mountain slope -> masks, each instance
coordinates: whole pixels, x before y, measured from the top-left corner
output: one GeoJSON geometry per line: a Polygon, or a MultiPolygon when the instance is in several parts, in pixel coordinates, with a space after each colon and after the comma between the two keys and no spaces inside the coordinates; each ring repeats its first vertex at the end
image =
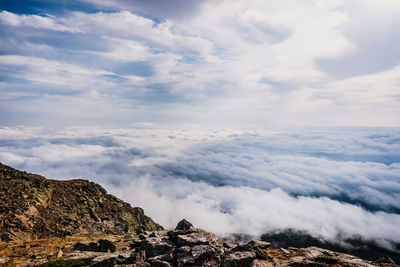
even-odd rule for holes
{"type": "Polygon", "coordinates": [[[39,175],[22,172],[0,163],[0,241],[25,240],[53,237],[62,237],[75,234],[86,234],[90,235],[101,234],[134,234],[149,230],[161,230],[162,227],[146,216],[141,208],[133,208],[128,204],[109,194],[98,184],[81,179],[64,181],[51,180],[39,175]]]}

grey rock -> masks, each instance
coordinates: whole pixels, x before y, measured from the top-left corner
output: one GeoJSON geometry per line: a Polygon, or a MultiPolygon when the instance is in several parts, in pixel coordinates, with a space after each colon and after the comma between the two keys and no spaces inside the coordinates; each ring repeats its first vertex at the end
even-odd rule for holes
{"type": "Polygon", "coordinates": [[[194,259],[191,252],[191,248],[188,246],[181,246],[183,247],[179,247],[176,251],[176,260],[177,266],[184,266],[190,264],[194,264],[194,259]]]}
{"type": "Polygon", "coordinates": [[[160,255],[153,257],[149,258],[149,260],[157,260],[169,262],[173,262],[175,257],[175,249],[172,249],[170,250],[166,253],[162,255],[160,255]]]}
{"type": "Polygon", "coordinates": [[[266,249],[270,247],[271,245],[271,243],[259,240],[253,240],[249,242],[248,245],[250,245],[254,247],[257,247],[261,249],[266,249]]]}
{"type": "Polygon", "coordinates": [[[193,257],[195,261],[195,265],[198,266],[219,266],[221,261],[220,256],[223,252],[218,246],[204,245],[198,245],[191,248],[191,252],[193,257]]]}
{"type": "Polygon", "coordinates": [[[252,262],[256,259],[256,253],[253,251],[236,251],[238,252],[233,252],[227,255],[225,259],[222,266],[225,267],[246,267],[251,266],[252,262]]]}
{"type": "Polygon", "coordinates": [[[131,265],[137,267],[143,267],[150,266],[150,264],[146,262],[146,256],[145,251],[131,252],[133,251],[127,251],[118,254],[114,253],[109,253],[105,255],[94,258],[93,263],[90,265],[94,267],[101,266],[106,266],[123,265],[128,266],[126,265],[131,265]]]}
{"type": "Polygon", "coordinates": [[[205,244],[209,244],[217,241],[219,239],[213,234],[199,229],[195,229],[197,230],[193,232],[188,234],[178,234],[176,238],[176,242],[177,246],[192,246],[205,244]]]}
{"type": "Polygon", "coordinates": [[[141,242],[141,248],[145,250],[148,257],[152,257],[165,254],[166,253],[172,249],[174,245],[168,238],[162,237],[149,237],[141,242]]]}
{"type": "MultiPolygon", "coordinates": [[[[314,266],[318,267],[333,266],[360,267],[365,267],[380,266],[367,261],[361,259],[354,256],[342,253],[333,252],[328,250],[316,247],[310,247],[306,248],[302,248],[294,250],[280,250],[287,254],[287,259],[275,263],[280,266],[314,266]],[[294,255],[291,251],[295,252],[294,255]]],[[[382,266],[392,266],[390,265],[379,265],[382,266]]]]}
{"type": "Polygon", "coordinates": [[[215,254],[215,253],[211,246],[205,245],[198,245],[191,248],[192,256],[195,258],[193,259],[198,259],[202,257],[206,257],[215,254]]]}
{"type": "Polygon", "coordinates": [[[184,219],[179,222],[178,223],[175,229],[176,230],[186,231],[192,229],[193,227],[193,225],[189,222],[186,220],[184,219]]]}
{"type": "Polygon", "coordinates": [[[227,249],[232,249],[238,246],[237,244],[228,242],[223,242],[223,247],[227,249]]]}

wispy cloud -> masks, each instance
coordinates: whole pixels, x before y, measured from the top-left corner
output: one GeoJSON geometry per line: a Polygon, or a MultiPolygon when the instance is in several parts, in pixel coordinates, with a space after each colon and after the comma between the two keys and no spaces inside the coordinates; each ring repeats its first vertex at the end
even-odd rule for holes
{"type": "Polygon", "coordinates": [[[0,23],[8,25],[12,27],[25,27],[38,29],[42,29],[58,31],[65,32],[70,32],[74,33],[79,32],[83,32],[77,28],[68,27],[62,24],[55,21],[54,17],[50,17],[34,15],[21,15],[15,14],[4,10],[0,12],[0,23]]]}

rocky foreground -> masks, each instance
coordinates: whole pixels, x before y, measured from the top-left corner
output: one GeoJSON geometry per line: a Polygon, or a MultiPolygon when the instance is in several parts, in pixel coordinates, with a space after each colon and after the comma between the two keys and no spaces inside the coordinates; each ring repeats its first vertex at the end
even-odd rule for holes
{"type": "Polygon", "coordinates": [[[374,262],[368,261],[346,254],[334,252],[316,247],[280,249],[269,249],[270,243],[256,240],[240,245],[221,241],[213,234],[194,227],[183,219],[174,230],[147,231],[137,236],[110,236],[99,239],[76,237],[69,237],[64,240],[42,240],[20,243],[14,243],[8,246],[9,253],[21,254],[13,259],[11,255],[1,255],[6,248],[0,245],[0,255],[4,266],[121,266],[150,267],[193,266],[219,266],[230,267],[251,266],[255,267],[288,266],[311,266],[315,267],[336,266],[350,267],[397,266],[390,258],[382,258],[374,262]]]}
{"type": "Polygon", "coordinates": [[[142,209],[132,207],[128,204],[109,194],[99,185],[85,180],[55,181],[37,175],[19,171],[0,163],[0,266],[134,266],[138,267],[201,266],[223,266],[227,267],[252,266],[350,266],[398,266],[389,258],[383,257],[375,261],[366,261],[351,255],[335,252],[317,247],[278,249],[271,249],[268,242],[254,240],[244,244],[235,244],[221,240],[213,234],[194,227],[186,220],[180,221],[174,230],[165,230],[145,215],[142,209]]]}

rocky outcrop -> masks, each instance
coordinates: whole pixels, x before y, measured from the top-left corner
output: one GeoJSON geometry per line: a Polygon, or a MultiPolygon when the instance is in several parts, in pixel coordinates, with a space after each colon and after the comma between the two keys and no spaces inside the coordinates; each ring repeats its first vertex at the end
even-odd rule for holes
{"type": "MultiPolygon", "coordinates": [[[[270,249],[270,244],[264,241],[254,240],[242,245],[229,243],[221,241],[213,234],[200,229],[194,228],[188,221],[181,221],[174,230],[166,231],[150,231],[140,234],[138,239],[133,239],[129,249],[118,251],[115,253],[106,253],[95,257],[91,254],[80,254],[83,258],[94,257],[90,266],[128,266],[168,267],[175,266],[179,267],[190,266],[211,266],[234,267],[246,267],[250,266],[257,267],[286,266],[300,267],[304,266],[323,267],[334,266],[353,267],[398,266],[394,262],[387,258],[374,262],[368,261],[346,254],[334,252],[316,247],[300,248],[278,249],[270,249]]],[[[76,252],[65,255],[75,255],[76,259],[76,252]]]]}
{"type": "Polygon", "coordinates": [[[135,234],[151,230],[161,230],[162,227],[146,216],[141,208],[133,208],[128,204],[109,194],[98,184],[84,180],[75,180],[61,181],[47,179],[39,175],[19,171],[0,163],[0,241],[25,240],[54,237],[63,237],[75,234],[97,235],[104,234],[135,234]]]}
{"type": "Polygon", "coordinates": [[[348,254],[340,253],[316,247],[279,249],[271,249],[270,244],[264,241],[253,240],[244,244],[239,244],[224,242],[211,233],[190,226],[172,230],[148,231],[144,232],[138,236],[129,236],[125,235],[119,236],[112,235],[95,238],[82,236],[76,236],[28,241],[0,242],[0,266],[120,266],[152,267],[191,266],[214,266],[229,267],[246,266],[253,267],[294,266],[326,267],[330,266],[343,267],[367,267],[380,266],[393,267],[398,266],[389,257],[381,258],[375,261],[367,261],[348,254]]]}

